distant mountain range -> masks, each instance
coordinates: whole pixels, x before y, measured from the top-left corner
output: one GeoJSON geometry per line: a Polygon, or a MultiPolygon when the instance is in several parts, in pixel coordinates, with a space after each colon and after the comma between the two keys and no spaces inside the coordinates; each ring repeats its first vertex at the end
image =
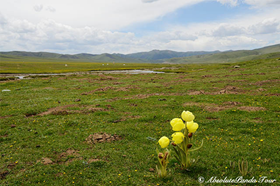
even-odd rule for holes
{"type": "Polygon", "coordinates": [[[94,54],[82,53],[73,55],[67,54],[61,54],[45,52],[26,52],[22,51],[0,52],[0,61],[21,60],[25,61],[30,60],[35,61],[33,60],[54,61],[72,61],[95,62],[120,62],[147,63],[198,63],[233,62],[245,60],[249,60],[259,58],[277,57],[280,56],[280,44],[277,45],[269,46],[263,48],[252,50],[248,50],[228,51],[224,52],[218,51],[206,51],[184,52],[179,52],[167,50],[154,50],[147,52],[143,52],[128,54],[110,54],[106,53],[102,54],[94,54]]]}

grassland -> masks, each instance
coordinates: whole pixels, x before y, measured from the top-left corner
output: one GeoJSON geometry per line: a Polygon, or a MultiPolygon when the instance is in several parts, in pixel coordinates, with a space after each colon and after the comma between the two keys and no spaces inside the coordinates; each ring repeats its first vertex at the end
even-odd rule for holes
{"type": "MultiPolygon", "coordinates": [[[[208,183],[198,183],[198,177],[204,177],[206,181],[214,176],[218,179],[229,178],[235,178],[242,175],[237,168],[238,160],[245,159],[249,164],[250,172],[243,177],[247,179],[265,177],[270,180],[277,180],[273,185],[279,184],[280,161],[279,150],[279,112],[279,60],[274,59],[261,60],[227,64],[191,65],[177,65],[165,67],[165,74],[113,74],[109,75],[75,74],[64,76],[52,76],[0,82],[0,90],[8,89],[12,91],[0,91],[1,126],[0,135],[1,150],[0,169],[0,185],[187,185],[217,185],[208,183]],[[175,117],[179,117],[182,110],[188,110],[193,112],[199,127],[194,137],[194,146],[198,146],[203,138],[205,143],[202,149],[194,152],[192,156],[196,161],[189,171],[181,170],[174,157],[168,166],[169,176],[164,179],[156,177],[155,168],[157,161],[156,148],[160,148],[156,141],[163,135],[170,137],[172,133],[169,121],[175,117]],[[117,136],[114,141],[93,144],[86,141],[90,134],[105,133],[117,136]],[[236,64],[241,67],[235,69],[236,64]]],[[[258,183],[258,185],[267,185],[267,183],[258,183]]],[[[25,73],[29,73],[26,66],[25,73]]]]}
{"type": "MultiPolygon", "coordinates": [[[[105,70],[119,70],[142,69],[146,69],[167,67],[171,65],[164,65],[144,63],[138,64],[140,63],[122,63],[92,62],[83,62],[69,61],[45,60],[41,60],[36,61],[17,61],[19,60],[11,61],[6,61],[2,60],[0,66],[0,74],[22,74],[35,73],[39,74],[50,73],[58,73],[81,72],[94,71],[105,70]]],[[[32,59],[31,57],[27,59],[32,59]]]]}

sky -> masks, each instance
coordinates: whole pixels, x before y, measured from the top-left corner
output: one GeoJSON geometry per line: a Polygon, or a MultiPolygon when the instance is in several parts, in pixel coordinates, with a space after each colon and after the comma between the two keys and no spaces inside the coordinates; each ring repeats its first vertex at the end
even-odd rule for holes
{"type": "Polygon", "coordinates": [[[183,52],[190,51],[238,50],[259,48],[280,43],[280,0],[0,0],[0,51],[11,51],[52,52],[66,54],[89,53],[93,54],[110,53],[120,53],[124,54],[155,50],[170,50],[183,52]]]}

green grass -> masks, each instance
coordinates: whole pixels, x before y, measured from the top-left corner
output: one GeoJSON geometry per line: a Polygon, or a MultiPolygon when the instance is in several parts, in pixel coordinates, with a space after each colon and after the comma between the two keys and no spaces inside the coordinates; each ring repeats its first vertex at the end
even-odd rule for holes
{"type": "MultiPolygon", "coordinates": [[[[198,178],[202,176],[206,181],[215,176],[220,179],[227,178],[234,178],[241,176],[237,164],[242,158],[247,161],[252,169],[244,178],[249,179],[265,176],[269,179],[276,179],[279,184],[280,161],[279,152],[279,111],[279,61],[275,59],[242,62],[233,64],[187,65],[178,65],[165,69],[166,74],[118,74],[102,75],[84,74],[61,76],[37,77],[29,79],[4,81],[0,82],[0,90],[7,89],[11,92],[0,92],[0,113],[1,121],[0,140],[1,146],[0,173],[1,177],[0,185],[187,185],[200,185],[198,178]],[[193,112],[199,127],[194,137],[194,147],[198,146],[203,138],[204,142],[203,148],[190,155],[198,161],[187,171],[181,170],[173,156],[168,167],[169,175],[166,179],[157,178],[155,172],[151,172],[150,168],[155,169],[157,162],[156,148],[161,148],[151,138],[159,139],[163,135],[170,137],[172,133],[169,121],[176,117],[180,117],[182,110],[188,110],[193,112]],[[104,132],[121,136],[121,140],[108,143],[87,144],[85,140],[91,134],[104,132]],[[53,163],[44,165],[41,158],[49,158],[53,163]],[[56,112],[39,115],[53,108],[57,108],[56,112]],[[204,90],[204,94],[192,94],[193,92],[204,90]],[[226,94],[215,94],[222,90],[227,90],[226,94]],[[75,150],[75,153],[66,154],[67,150],[75,150]],[[237,64],[241,68],[232,68],[237,64]],[[236,162],[236,167],[232,166],[232,162],[236,162]]],[[[26,66],[25,73],[30,68],[26,66]]]]}
{"type": "Polygon", "coordinates": [[[25,74],[32,73],[36,74],[49,73],[57,73],[80,72],[93,71],[106,70],[119,70],[142,69],[148,69],[160,67],[167,67],[171,65],[150,64],[146,63],[138,64],[140,63],[123,63],[93,62],[83,62],[63,61],[59,61],[43,60],[41,59],[37,61],[19,61],[15,60],[9,61],[1,61],[0,68],[0,74],[25,74]]]}

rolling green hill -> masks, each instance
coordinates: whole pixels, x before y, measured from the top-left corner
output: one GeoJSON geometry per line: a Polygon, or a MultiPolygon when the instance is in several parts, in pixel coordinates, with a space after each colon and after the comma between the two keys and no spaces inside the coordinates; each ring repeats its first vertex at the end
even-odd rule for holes
{"type": "Polygon", "coordinates": [[[249,60],[260,59],[275,58],[280,57],[280,44],[276,45],[275,45],[262,48],[253,50],[245,50],[231,51],[218,53],[214,54],[200,55],[193,56],[181,58],[174,58],[167,60],[167,62],[172,63],[213,63],[232,62],[245,61],[249,60]]]}

